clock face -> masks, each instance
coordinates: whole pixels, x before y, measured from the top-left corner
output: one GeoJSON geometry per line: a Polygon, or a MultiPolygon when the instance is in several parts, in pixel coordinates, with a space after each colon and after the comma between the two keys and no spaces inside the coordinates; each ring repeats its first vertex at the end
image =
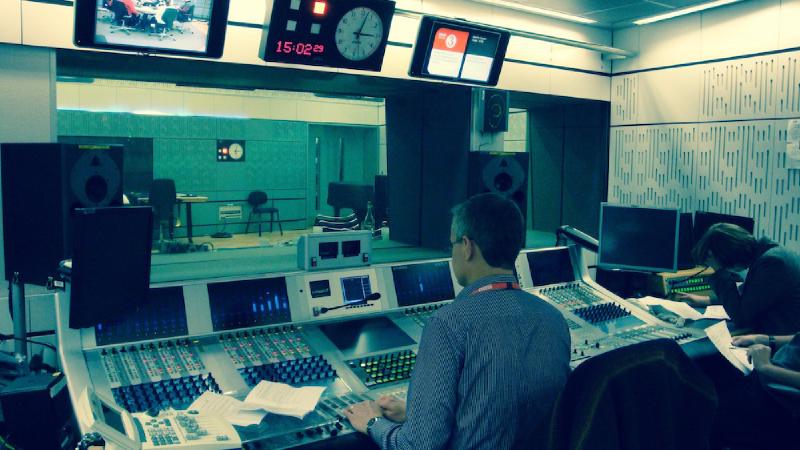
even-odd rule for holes
{"type": "Polygon", "coordinates": [[[383,23],[378,13],[372,9],[365,7],[357,7],[344,14],[337,26],[335,36],[337,48],[343,57],[352,61],[359,61],[367,59],[379,48],[383,37],[383,23]]]}
{"type": "Polygon", "coordinates": [[[244,150],[240,144],[236,143],[232,143],[229,148],[229,153],[230,157],[234,160],[238,160],[241,159],[244,153],[244,150]]]}

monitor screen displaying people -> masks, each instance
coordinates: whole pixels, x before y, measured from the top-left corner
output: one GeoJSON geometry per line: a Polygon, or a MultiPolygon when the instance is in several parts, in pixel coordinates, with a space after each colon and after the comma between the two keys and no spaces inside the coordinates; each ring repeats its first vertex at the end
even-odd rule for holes
{"type": "Polygon", "coordinates": [[[94,47],[140,51],[144,53],[169,53],[195,56],[220,57],[227,22],[228,0],[79,0],[76,4],[76,18],[75,37],[76,45],[94,47]]]}

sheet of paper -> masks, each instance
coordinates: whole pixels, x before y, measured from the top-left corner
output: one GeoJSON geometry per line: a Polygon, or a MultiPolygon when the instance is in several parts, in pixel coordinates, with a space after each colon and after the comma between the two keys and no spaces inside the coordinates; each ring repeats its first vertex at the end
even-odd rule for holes
{"type": "Polygon", "coordinates": [[[638,299],[639,303],[649,306],[659,305],[677,315],[686,319],[698,320],[703,318],[702,314],[686,303],[657,298],[649,296],[638,299]]]}
{"type": "Polygon", "coordinates": [[[244,426],[256,424],[260,423],[266,413],[262,410],[244,403],[234,398],[210,391],[206,391],[191,404],[188,409],[192,409],[204,414],[221,416],[234,425],[244,426]]]}
{"type": "Polygon", "coordinates": [[[283,383],[276,383],[263,380],[254,387],[245,399],[246,404],[260,407],[270,412],[277,414],[287,415],[299,418],[303,417],[309,412],[314,410],[325,387],[310,386],[295,388],[283,383]]]}
{"type": "Polygon", "coordinates": [[[729,316],[722,305],[709,305],[706,309],[702,316],[705,319],[711,319],[730,320],[729,316]]]}
{"type": "Polygon", "coordinates": [[[787,129],[786,160],[786,169],[800,169],[800,120],[796,119],[788,120],[787,129]]]}
{"type": "Polygon", "coordinates": [[[748,361],[747,352],[746,348],[740,347],[734,347],[732,344],[732,339],[726,322],[722,321],[705,329],[706,334],[710,340],[720,352],[729,362],[746,375],[750,373],[753,368],[752,363],[748,361]]]}

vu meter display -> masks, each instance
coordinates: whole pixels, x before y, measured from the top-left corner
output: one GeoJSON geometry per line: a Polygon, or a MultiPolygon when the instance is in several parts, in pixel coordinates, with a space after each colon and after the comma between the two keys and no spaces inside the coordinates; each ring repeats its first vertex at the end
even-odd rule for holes
{"type": "Polygon", "coordinates": [[[284,277],[235,281],[208,284],[208,292],[213,330],[218,331],[280,323],[291,321],[291,316],[286,285],[286,281],[284,277]]]}
{"type": "Polygon", "coordinates": [[[413,76],[463,81],[496,86],[510,36],[507,31],[495,30],[465,22],[427,16],[422,19],[409,74],[413,76]]]}
{"type": "Polygon", "coordinates": [[[379,71],[381,68],[394,8],[394,2],[383,0],[275,0],[262,57],[264,61],[379,71]]]}

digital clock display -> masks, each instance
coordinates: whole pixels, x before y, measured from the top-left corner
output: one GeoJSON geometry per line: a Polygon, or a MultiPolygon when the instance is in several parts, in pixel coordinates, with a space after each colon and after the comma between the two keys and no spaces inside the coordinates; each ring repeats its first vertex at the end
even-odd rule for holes
{"type": "Polygon", "coordinates": [[[325,44],[317,44],[304,42],[282,41],[280,40],[276,42],[275,53],[294,54],[302,56],[307,56],[322,55],[325,51],[325,44]]]}
{"type": "Polygon", "coordinates": [[[269,62],[309,65],[379,71],[381,68],[395,3],[387,0],[275,0],[267,33],[262,48],[262,58],[269,62]]]}

